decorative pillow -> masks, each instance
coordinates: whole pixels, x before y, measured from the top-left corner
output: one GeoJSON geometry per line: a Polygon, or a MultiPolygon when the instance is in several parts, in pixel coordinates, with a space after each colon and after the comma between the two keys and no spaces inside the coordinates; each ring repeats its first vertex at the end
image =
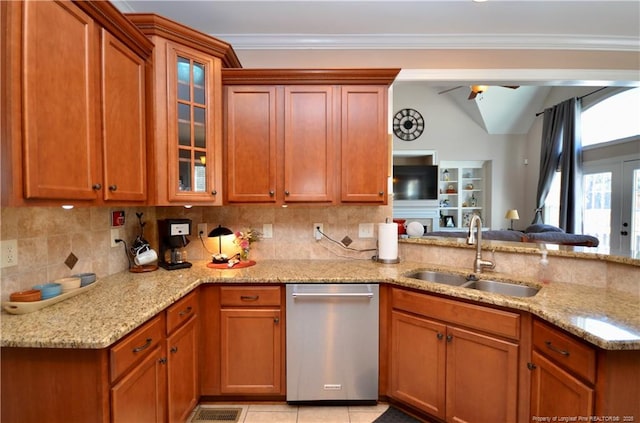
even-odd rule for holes
{"type": "Polygon", "coordinates": [[[558,227],[552,225],[544,224],[533,224],[526,228],[524,232],[527,233],[532,233],[553,232],[565,232],[564,230],[558,227]]]}
{"type": "Polygon", "coordinates": [[[482,238],[488,240],[510,241],[515,242],[521,242],[525,234],[522,232],[514,230],[489,230],[482,232],[482,238]]]}

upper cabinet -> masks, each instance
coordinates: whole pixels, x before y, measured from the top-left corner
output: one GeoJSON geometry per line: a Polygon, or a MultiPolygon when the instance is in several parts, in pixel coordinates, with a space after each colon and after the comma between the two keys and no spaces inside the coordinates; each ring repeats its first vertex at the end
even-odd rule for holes
{"type": "Polygon", "coordinates": [[[281,204],[298,203],[321,204],[357,203],[364,204],[387,204],[387,180],[389,173],[389,146],[386,123],[387,95],[388,87],[398,73],[398,69],[350,70],[272,70],[222,69],[222,80],[224,88],[225,131],[224,138],[226,171],[225,192],[225,203],[262,203],[281,204]]]}
{"type": "Polygon", "coordinates": [[[212,205],[221,205],[223,200],[222,179],[222,99],[220,74],[222,66],[235,67],[240,66],[230,45],[160,16],[148,14],[131,14],[126,16],[154,43],[153,63],[148,92],[153,99],[149,108],[151,137],[148,172],[150,191],[150,204],[155,205],[203,204],[212,205]]]}
{"type": "Polygon", "coordinates": [[[145,61],[151,54],[152,44],[108,2],[90,2],[45,1],[41,2],[2,2],[3,51],[2,74],[2,183],[3,205],[53,205],[63,203],[95,205],[125,202],[144,202],[147,195],[145,165],[146,161],[145,98],[145,61]]]}

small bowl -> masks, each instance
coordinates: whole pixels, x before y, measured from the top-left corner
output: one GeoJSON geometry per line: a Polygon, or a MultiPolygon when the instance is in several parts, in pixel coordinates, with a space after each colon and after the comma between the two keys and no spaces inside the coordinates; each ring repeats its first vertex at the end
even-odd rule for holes
{"type": "Polygon", "coordinates": [[[72,275],[72,277],[78,277],[82,280],[80,286],[83,287],[88,285],[96,281],[96,274],[94,273],[82,273],[78,274],[72,275]]]}
{"type": "Polygon", "coordinates": [[[54,281],[55,283],[59,283],[61,285],[63,294],[64,293],[78,288],[80,288],[81,282],[81,278],[79,277],[69,277],[65,278],[61,278],[54,281]]]}
{"type": "Polygon", "coordinates": [[[58,283],[48,283],[44,284],[36,285],[32,287],[35,290],[41,290],[41,299],[44,300],[54,297],[62,293],[62,286],[58,283]]]}
{"type": "Polygon", "coordinates": [[[16,292],[10,294],[10,302],[29,302],[38,301],[42,299],[42,294],[40,290],[36,289],[29,290],[16,292]]]}

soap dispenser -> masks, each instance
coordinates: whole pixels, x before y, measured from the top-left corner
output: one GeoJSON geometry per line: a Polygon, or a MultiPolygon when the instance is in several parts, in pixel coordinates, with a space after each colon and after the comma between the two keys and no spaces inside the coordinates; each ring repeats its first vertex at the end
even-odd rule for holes
{"type": "Polygon", "coordinates": [[[543,247],[541,251],[542,256],[540,260],[540,264],[538,278],[539,281],[544,284],[550,284],[550,278],[548,266],[549,261],[547,257],[548,251],[543,247]]]}

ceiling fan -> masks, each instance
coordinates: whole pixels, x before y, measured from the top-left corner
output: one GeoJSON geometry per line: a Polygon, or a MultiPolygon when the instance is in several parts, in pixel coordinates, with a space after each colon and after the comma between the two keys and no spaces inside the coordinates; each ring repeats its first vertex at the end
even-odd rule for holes
{"type": "MultiPolygon", "coordinates": [[[[470,93],[468,99],[471,100],[477,97],[477,95],[482,93],[488,90],[489,86],[487,85],[471,85],[470,88],[470,93]]],[[[443,94],[457,89],[462,87],[464,86],[458,86],[440,92],[437,94],[443,94]]],[[[519,86],[501,86],[506,88],[515,89],[519,88],[519,86]]]]}

